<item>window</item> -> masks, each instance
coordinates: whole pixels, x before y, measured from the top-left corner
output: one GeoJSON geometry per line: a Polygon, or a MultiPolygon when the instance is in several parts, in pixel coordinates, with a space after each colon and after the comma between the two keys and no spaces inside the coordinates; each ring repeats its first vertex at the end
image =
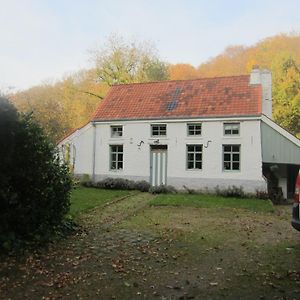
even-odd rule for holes
{"type": "Polygon", "coordinates": [[[166,136],[166,124],[155,124],[151,125],[151,132],[152,136],[166,136]]]}
{"type": "Polygon", "coordinates": [[[200,136],[201,134],[201,130],[202,126],[201,123],[190,123],[192,124],[187,124],[188,130],[188,135],[191,136],[200,136]]]}
{"type": "Polygon", "coordinates": [[[123,135],[123,126],[111,126],[111,137],[115,138],[116,137],[122,137],[123,135]]]}
{"type": "Polygon", "coordinates": [[[202,145],[187,145],[187,169],[202,169],[202,145]]]}
{"type": "Polygon", "coordinates": [[[240,145],[223,145],[223,170],[240,170],[240,145]]]}
{"type": "Polygon", "coordinates": [[[110,145],[110,169],[113,170],[118,170],[123,169],[123,145],[110,145]]]}
{"type": "Polygon", "coordinates": [[[240,124],[238,123],[224,123],[224,135],[239,135],[240,128],[240,124]]]}

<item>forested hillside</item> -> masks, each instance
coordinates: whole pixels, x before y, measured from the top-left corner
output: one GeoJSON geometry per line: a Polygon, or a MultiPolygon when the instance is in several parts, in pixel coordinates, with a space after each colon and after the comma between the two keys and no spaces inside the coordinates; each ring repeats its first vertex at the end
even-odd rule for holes
{"type": "Polygon", "coordinates": [[[65,135],[68,131],[81,125],[88,120],[97,105],[105,95],[112,84],[164,80],[169,79],[173,80],[232,75],[249,74],[253,65],[258,65],[262,68],[267,68],[272,71],[273,79],[273,98],[274,106],[273,110],[275,121],[300,138],[300,35],[294,34],[289,35],[281,34],[261,41],[251,47],[239,46],[230,46],[221,54],[196,68],[189,64],[182,63],[171,65],[160,60],[154,47],[146,43],[137,43],[127,42],[113,35],[102,49],[97,49],[91,53],[94,64],[94,68],[90,70],[83,70],[71,75],[60,81],[53,84],[48,83],[11,95],[10,98],[21,111],[31,111],[55,141],[65,135]]]}

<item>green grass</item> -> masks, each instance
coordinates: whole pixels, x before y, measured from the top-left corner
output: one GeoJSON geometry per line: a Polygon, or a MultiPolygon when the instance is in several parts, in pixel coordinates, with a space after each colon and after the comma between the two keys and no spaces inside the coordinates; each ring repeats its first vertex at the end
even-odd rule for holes
{"type": "Polygon", "coordinates": [[[184,206],[202,208],[235,208],[248,209],[253,211],[262,212],[273,212],[274,210],[272,203],[268,200],[264,200],[247,198],[237,198],[223,197],[211,195],[197,195],[177,194],[173,195],[167,194],[162,194],[151,200],[150,205],[157,206],[184,206]]]}
{"type": "Polygon", "coordinates": [[[132,191],[118,190],[109,190],[92,188],[78,187],[73,190],[71,196],[71,200],[70,215],[74,217],[81,213],[86,211],[95,207],[102,206],[114,199],[126,196],[133,193],[132,191]]]}

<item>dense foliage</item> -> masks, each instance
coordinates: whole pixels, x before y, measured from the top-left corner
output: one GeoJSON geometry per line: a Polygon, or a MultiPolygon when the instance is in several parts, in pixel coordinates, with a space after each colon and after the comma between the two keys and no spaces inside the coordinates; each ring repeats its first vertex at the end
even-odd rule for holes
{"type": "Polygon", "coordinates": [[[10,248],[17,240],[39,240],[46,239],[53,231],[58,226],[62,224],[65,215],[69,209],[72,181],[67,167],[60,164],[53,144],[51,144],[41,128],[33,119],[31,115],[22,115],[18,114],[15,108],[4,98],[0,98],[0,153],[1,157],[0,170],[0,245],[5,248],[10,248]]]}

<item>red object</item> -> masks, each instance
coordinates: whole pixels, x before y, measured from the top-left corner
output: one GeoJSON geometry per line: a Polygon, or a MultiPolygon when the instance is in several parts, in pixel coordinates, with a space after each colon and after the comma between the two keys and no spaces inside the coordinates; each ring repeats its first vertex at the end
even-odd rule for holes
{"type": "Polygon", "coordinates": [[[240,76],[233,76],[187,80],[165,81],[145,83],[126,84],[114,85],[100,104],[96,110],[91,120],[114,120],[176,118],[241,116],[257,116],[262,114],[262,90],[261,85],[249,85],[250,78],[248,74],[240,76]]]}
{"type": "Polygon", "coordinates": [[[299,203],[300,186],[300,169],[298,175],[299,176],[297,176],[295,188],[294,201],[295,203],[299,203]]]}

